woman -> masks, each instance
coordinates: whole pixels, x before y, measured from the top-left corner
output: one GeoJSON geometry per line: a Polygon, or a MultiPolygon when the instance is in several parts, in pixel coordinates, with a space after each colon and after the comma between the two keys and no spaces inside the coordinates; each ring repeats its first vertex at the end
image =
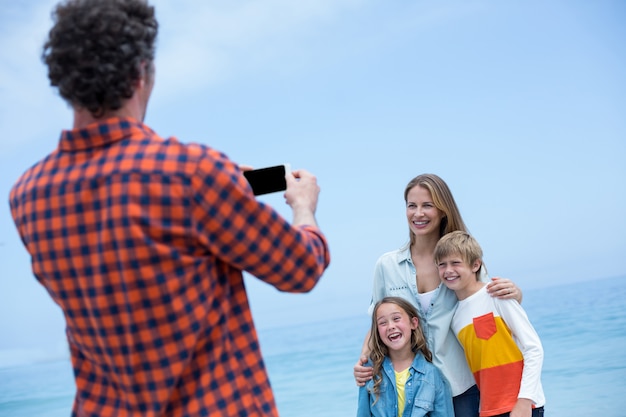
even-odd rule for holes
{"type": "MultiPolygon", "coordinates": [[[[446,183],[439,177],[433,174],[422,174],[411,180],[405,188],[406,213],[410,234],[410,241],[405,247],[382,255],[376,263],[370,313],[377,302],[387,296],[401,297],[412,303],[418,310],[421,325],[433,356],[433,362],[442,372],[450,384],[456,417],[478,417],[479,394],[472,374],[466,362],[463,350],[450,327],[457,300],[456,295],[441,282],[433,256],[435,245],[443,235],[456,230],[467,231],[455,201],[446,183]]],[[[508,279],[493,278],[487,287],[490,294],[500,298],[513,298],[521,303],[522,292],[508,279]]],[[[370,336],[369,331],[364,342],[360,359],[354,367],[354,375],[359,387],[372,378],[372,368],[365,366],[369,355],[368,340],[370,336]]],[[[488,277],[484,274],[481,279],[488,282],[488,277]]]]}

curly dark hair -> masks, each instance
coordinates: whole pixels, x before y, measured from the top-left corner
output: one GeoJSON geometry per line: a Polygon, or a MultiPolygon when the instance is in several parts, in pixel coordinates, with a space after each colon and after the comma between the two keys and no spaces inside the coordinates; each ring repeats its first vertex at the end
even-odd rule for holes
{"type": "Polygon", "coordinates": [[[153,7],[144,0],[67,0],[58,4],[52,14],[54,25],[43,48],[42,58],[48,67],[48,76],[52,86],[58,87],[60,95],[73,106],[87,109],[95,118],[100,117],[108,111],[120,109],[124,101],[133,95],[135,84],[147,70],[147,76],[152,76],[155,45],[158,27],[153,7]]]}

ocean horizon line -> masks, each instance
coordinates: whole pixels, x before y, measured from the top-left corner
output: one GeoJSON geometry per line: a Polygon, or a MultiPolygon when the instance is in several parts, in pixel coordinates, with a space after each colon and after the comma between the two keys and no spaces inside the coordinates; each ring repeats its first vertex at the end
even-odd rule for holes
{"type": "MultiPolygon", "coordinates": [[[[19,347],[0,349],[0,370],[61,361],[70,361],[69,349],[67,342],[48,347],[29,347],[19,348],[19,347]]],[[[600,278],[591,278],[584,280],[580,280],[524,289],[526,301],[533,296],[533,292],[540,291],[553,290],[557,288],[569,287],[587,284],[591,281],[595,283],[602,283],[606,281],[612,282],[618,279],[626,279],[626,274],[600,278]]],[[[328,322],[329,318],[312,318],[312,319],[297,323],[291,323],[282,325],[266,326],[257,326],[257,330],[260,334],[262,339],[263,333],[267,336],[275,331],[286,330],[305,324],[310,326],[323,325],[328,322]]],[[[360,317],[366,318],[365,310],[364,312],[348,314],[333,319],[343,322],[350,322],[360,317]]],[[[364,328],[366,331],[367,321],[364,320],[364,328]]]]}

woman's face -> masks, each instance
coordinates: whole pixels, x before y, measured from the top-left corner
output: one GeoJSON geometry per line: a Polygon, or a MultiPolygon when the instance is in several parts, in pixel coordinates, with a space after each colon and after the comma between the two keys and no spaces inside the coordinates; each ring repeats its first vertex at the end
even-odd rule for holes
{"type": "Polygon", "coordinates": [[[441,222],[445,215],[442,211],[437,208],[433,202],[431,194],[429,190],[418,185],[409,190],[407,195],[406,210],[406,215],[411,233],[417,237],[434,235],[439,236],[441,222]]]}

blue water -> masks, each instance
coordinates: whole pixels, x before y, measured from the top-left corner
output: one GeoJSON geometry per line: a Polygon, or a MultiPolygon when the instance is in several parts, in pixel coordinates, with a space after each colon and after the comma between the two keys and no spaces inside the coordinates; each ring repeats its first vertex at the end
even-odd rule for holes
{"type": "MultiPolygon", "coordinates": [[[[587,416],[626,417],[626,291],[626,277],[622,277],[526,291],[523,304],[542,340],[545,352],[544,368],[542,378],[547,400],[546,413],[547,417],[566,417],[587,416]]],[[[306,417],[310,416],[339,417],[354,415],[357,391],[352,375],[352,366],[356,362],[367,325],[366,318],[360,316],[309,325],[263,330],[259,331],[264,354],[280,412],[282,417],[306,417]]],[[[69,417],[73,393],[73,383],[70,365],[67,360],[0,368],[0,417],[69,417]]]]}

